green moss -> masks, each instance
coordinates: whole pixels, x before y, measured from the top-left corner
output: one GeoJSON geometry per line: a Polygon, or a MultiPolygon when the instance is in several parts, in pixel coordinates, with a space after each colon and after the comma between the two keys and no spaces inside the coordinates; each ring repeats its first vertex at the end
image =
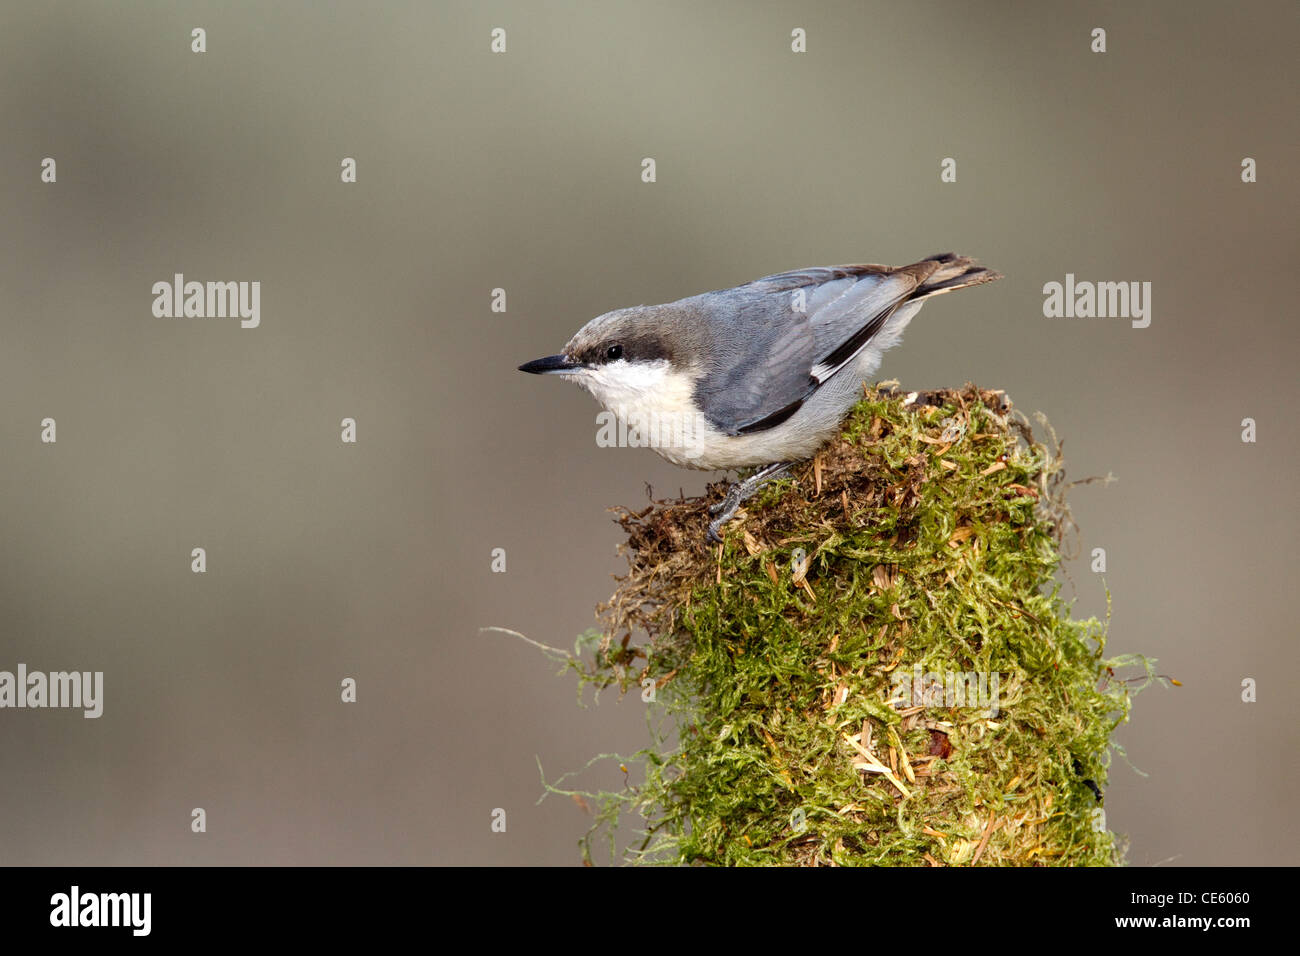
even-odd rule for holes
{"type": "Polygon", "coordinates": [[[968,388],[910,398],[893,391],[869,392],[819,459],[750,501],[719,547],[705,542],[707,499],[669,500],[618,518],[628,533],[629,572],[600,613],[603,630],[583,638],[569,662],[584,684],[656,695],[648,706],[654,744],[627,761],[644,769],[643,783],[619,792],[580,795],[594,807],[598,822],[583,847],[604,829],[614,855],[618,820],[638,819],[642,834],[622,856],[635,861],[684,864],[1105,865],[1121,862],[1121,850],[1097,813],[1117,726],[1128,719],[1133,682],[1115,679],[1113,668],[1135,661],[1105,659],[1105,626],[1097,620],[1072,621],[1055,578],[1070,521],[1059,454],[1041,443],[1001,394],[968,388]],[[978,701],[957,699],[957,675],[973,675],[961,691],[986,690],[978,701]],[[927,672],[944,685],[926,690],[927,672]]]}

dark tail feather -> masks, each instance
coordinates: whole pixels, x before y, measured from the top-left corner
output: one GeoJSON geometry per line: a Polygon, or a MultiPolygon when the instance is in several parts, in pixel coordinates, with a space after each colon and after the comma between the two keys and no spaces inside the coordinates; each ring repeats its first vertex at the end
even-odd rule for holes
{"type": "Polygon", "coordinates": [[[997,280],[1004,277],[999,273],[976,264],[974,259],[950,253],[945,253],[928,257],[916,265],[932,262],[937,263],[937,267],[925,281],[917,287],[910,299],[916,299],[997,280]]]}

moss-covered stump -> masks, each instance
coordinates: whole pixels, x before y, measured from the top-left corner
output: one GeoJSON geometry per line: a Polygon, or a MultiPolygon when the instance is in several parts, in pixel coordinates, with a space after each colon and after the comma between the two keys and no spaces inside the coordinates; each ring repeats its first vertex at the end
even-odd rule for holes
{"type": "Polygon", "coordinates": [[[1068,518],[1058,449],[1042,444],[1002,394],[969,387],[931,393],[867,392],[837,440],[791,478],[763,490],[727,528],[722,546],[706,542],[707,504],[722,497],[721,482],[705,498],[659,501],[639,512],[620,511],[630,569],[598,616],[605,628],[587,642],[595,658],[571,660],[585,681],[650,693],[657,744],[636,756],[645,769],[644,784],[598,796],[604,823],[639,813],[645,827],[627,854],[632,861],[737,865],[1105,865],[1120,862],[1121,852],[1099,809],[1115,728],[1128,717],[1131,690],[1103,656],[1105,631],[1100,621],[1071,621],[1055,580],[1068,518]]]}

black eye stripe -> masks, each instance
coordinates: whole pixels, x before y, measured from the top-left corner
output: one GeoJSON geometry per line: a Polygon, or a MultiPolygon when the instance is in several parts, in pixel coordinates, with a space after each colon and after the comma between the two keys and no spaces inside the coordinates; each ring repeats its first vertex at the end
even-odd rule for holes
{"type": "Polygon", "coordinates": [[[610,363],[621,360],[629,362],[651,362],[671,359],[672,353],[662,338],[658,336],[644,334],[611,332],[609,338],[586,345],[579,351],[585,361],[594,365],[610,363]]]}

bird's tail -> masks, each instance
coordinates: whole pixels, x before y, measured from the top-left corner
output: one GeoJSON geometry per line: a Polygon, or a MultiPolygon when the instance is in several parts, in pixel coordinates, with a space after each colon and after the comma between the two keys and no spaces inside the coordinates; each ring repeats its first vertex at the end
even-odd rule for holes
{"type": "Polygon", "coordinates": [[[952,253],[944,253],[928,257],[905,269],[933,270],[916,289],[909,300],[914,300],[992,281],[1002,278],[1002,274],[976,264],[974,259],[952,253]]]}

